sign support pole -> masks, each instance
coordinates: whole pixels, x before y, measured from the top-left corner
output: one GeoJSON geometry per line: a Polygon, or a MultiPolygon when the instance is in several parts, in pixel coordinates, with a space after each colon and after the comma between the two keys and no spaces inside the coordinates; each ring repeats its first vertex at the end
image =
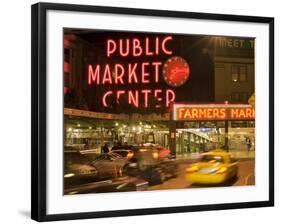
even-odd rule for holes
{"type": "Polygon", "coordinates": [[[228,121],[225,121],[225,146],[224,147],[227,152],[229,151],[228,138],[228,121]]]}
{"type": "Polygon", "coordinates": [[[171,150],[171,154],[176,158],[176,123],[173,119],[173,109],[170,113],[169,128],[169,149],[171,150]]]}

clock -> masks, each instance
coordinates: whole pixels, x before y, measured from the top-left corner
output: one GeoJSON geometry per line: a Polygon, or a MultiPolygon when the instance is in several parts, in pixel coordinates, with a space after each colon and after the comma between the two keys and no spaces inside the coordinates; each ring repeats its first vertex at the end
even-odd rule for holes
{"type": "Polygon", "coordinates": [[[163,67],[163,77],[166,83],[171,86],[173,87],[177,87],[181,86],[186,83],[189,78],[190,74],[190,69],[189,65],[186,60],[181,57],[175,56],[170,58],[165,62],[165,63],[163,67]]]}

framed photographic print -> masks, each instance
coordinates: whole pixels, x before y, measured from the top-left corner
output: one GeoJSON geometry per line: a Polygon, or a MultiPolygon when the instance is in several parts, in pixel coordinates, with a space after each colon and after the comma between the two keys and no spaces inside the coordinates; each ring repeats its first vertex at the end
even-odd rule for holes
{"type": "Polygon", "coordinates": [[[44,3],[32,5],[32,219],[43,221],[138,215],[271,206],[274,204],[274,18],[260,17],[109,7],[44,3]]]}

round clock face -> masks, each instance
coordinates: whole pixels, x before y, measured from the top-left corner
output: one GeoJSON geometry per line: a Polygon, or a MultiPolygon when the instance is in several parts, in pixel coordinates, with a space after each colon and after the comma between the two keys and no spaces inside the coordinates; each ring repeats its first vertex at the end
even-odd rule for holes
{"type": "Polygon", "coordinates": [[[190,68],[188,63],[184,59],[180,57],[175,56],[173,57],[172,57],[166,61],[163,67],[163,77],[166,83],[171,86],[176,87],[178,87],[184,84],[189,79],[190,73],[190,68]]]}

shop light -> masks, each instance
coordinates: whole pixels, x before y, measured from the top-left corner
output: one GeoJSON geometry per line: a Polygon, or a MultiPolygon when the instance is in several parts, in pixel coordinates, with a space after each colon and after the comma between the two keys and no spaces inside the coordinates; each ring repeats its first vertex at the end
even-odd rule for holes
{"type": "Polygon", "coordinates": [[[136,131],[136,127],[133,126],[132,129],[132,131],[136,131]]]}
{"type": "Polygon", "coordinates": [[[118,127],[119,125],[118,121],[117,123],[116,121],[115,126],[118,127]]]}
{"type": "Polygon", "coordinates": [[[81,126],[78,122],[77,126],[80,127],[81,126]]]}
{"type": "Polygon", "coordinates": [[[72,130],[72,128],[68,128],[68,132],[71,132],[72,130]]]}
{"type": "Polygon", "coordinates": [[[91,125],[90,127],[89,125],[89,129],[92,129],[91,125]]]}

